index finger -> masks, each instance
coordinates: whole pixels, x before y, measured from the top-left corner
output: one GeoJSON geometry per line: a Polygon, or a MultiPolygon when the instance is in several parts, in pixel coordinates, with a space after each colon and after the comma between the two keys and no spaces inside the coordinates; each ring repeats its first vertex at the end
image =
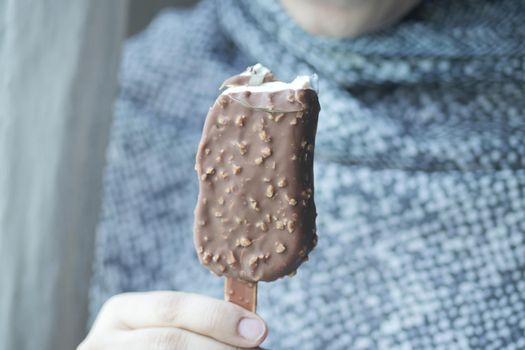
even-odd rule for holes
{"type": "Polygon", "coordinates": [[[267,328],[263,320],[256,314],[248,311],[234,304],[228,302],[194,294],[167,291],[166,292],[127,293],[114,297],[108,304],[108,311],[110,315],[108,321],[118,328],[131,329],[171,327],[185,330],[210,337],[224,343],[239,347],[249,348],[258,346],[266,338],[267,328]]]}

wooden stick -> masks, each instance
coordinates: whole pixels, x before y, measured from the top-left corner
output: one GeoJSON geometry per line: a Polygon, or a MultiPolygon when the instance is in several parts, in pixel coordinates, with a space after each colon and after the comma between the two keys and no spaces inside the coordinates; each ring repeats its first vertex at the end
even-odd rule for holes
{"type": "Polygon", "coordinates": [[[224,292],[225,300],[231,302],[244,308],[250,311],[254,312],[256,311],[257,297],[257,284],[255,283],[247,282],[232,278],[227,277],[225,283],[225,287],[224,292]]]}

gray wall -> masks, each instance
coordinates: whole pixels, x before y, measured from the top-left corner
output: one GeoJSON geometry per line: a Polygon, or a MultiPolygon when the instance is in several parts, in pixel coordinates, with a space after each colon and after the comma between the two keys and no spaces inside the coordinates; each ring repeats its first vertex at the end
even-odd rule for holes
{"type": "Polygon", "coordinates": [[[167,6],[189,6],[195,0],[128,0],[56,0],[0,0],[0,350],[72,350],[86,334],[87,303],[92,261],[94,235],[100,208],[102,175],[116,89],[116,77],[123,38],[143,29],[159,10],[167,6]]]}
{"type": "Polygon", "coordinates": [[[126,4],[125,0],[0,0],[0,350],[73,350],[84,336],[87,311],[87,300],[94,234],[99,210],[102,171],[116,87],[116,72],[120,56],[120,45],[125,34],[126,4]]]}

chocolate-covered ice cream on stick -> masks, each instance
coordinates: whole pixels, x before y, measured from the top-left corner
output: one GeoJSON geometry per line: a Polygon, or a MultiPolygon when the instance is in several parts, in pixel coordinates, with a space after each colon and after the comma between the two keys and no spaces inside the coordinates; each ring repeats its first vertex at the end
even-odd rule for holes
{"type": "Polygon", "coordinates": [[[255,312],[257,295],[256,284],[260,281],[272,281],[287,275],[293,275],[298,267],[305,261],[317,242],[315,218],[313,159],[318,116],[320,108],[316,92],[312,87],[311,76],[300,76],[290,83],[278,82],[266,67],[257,64],[239,75],[227,79],[223,84],[225,88],[208,112],[196,159],[196,169],[199,179],[199,196],[195,211],[194,242],[201,263],[217,275],[226,276],[225,299],[255,312]]]}

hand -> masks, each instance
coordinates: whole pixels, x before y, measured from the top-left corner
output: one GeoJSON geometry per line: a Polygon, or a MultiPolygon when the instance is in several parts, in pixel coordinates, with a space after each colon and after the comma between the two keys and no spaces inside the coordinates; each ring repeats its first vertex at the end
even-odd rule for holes
{"type": "Polygon", "coordinates": [[[267,328],[263,320],[257,315],[231,303],[198,295],[178,292],[149,292],[147,293],[128,293],[115,296],[108,300],[102,308],[87,338],[78,346],[77,350],[173,350],[235,350],[239,348],[255,348],[267,337],[267,328]]]}

